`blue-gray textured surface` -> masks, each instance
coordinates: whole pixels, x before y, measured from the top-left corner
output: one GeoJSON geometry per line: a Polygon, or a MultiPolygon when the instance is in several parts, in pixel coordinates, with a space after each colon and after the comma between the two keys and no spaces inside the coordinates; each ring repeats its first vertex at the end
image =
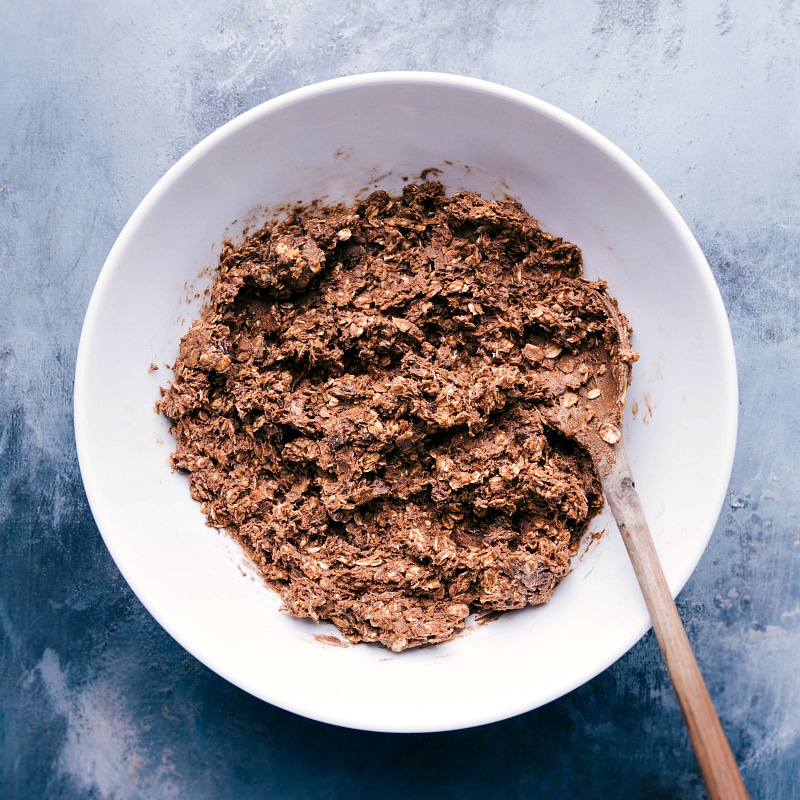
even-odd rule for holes
{"type": "Polygon", "coordinates": [[[800,3],[795,0],[531,0],[428,2],[424,0],[227,0],[112,3],[0,0],[0,465],[0,795],[6,798],[202,798],[487,797],[698,798],[706,796],[655,641],[650,633],[607,672],[564,698],[518,718],[472,730],[430,735],[379,735],[344,730],[301,719],[249,697],[198,664],[163,632],[130,591],[104,548],[83,494],[71,428],[72,377],[81,321],[102,262],[126,219],[150,187],[179,156],[220,124],[266,98],[321,79],[372,70],[421,69],[455,72],[505,83],[559,105],[600,130],[635,158],[677,204],[708,257],[730,315],[741,383],[740,435],[728,499],[707,552],[679,598],[680,611],[753,798],[800,798],[800,534],[798,530],[800,353],[800,3]]]}

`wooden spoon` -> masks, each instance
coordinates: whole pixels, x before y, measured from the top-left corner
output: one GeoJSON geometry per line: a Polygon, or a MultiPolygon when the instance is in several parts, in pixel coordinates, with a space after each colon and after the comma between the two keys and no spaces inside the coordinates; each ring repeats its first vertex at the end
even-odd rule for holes
{"type": "Polygon", "coordinates": [[[653,623],[653,627],[670,675],[709,796],[714,800],[748,798],[748,794],[704,681],[664,575],[634,482],[621,434],[622,419],[633,356],[630,346],[627,323],[620,315],[615,302],[600,289],[593,293],[606,310],[616,329],[616,340],[607,340],[594,350],[584,354],[593,375],[592,385],[578,390],[565,390],[558,402],[545,415],[549,422],[567,436],[577,441],[589,452],[627,550],[653,623]]]}

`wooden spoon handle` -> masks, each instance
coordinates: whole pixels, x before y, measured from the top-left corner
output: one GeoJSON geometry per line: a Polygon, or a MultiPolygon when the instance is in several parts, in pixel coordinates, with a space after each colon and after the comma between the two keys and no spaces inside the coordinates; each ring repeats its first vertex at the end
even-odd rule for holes
{"type": "Polygon", "coordinates": [[[654,630],[665,660],[709,795],[712,800],[747,799],[748,795],[733,755],[713,705],[664,575],[633,480],[626,452],[621,441],[615,447],[616,458],[603,479],[605,493],[628,552],[651,617],[654,630]]]}

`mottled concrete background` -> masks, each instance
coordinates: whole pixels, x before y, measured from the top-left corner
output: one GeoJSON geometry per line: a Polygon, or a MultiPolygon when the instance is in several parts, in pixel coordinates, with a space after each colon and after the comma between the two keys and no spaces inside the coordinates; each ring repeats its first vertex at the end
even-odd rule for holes
{"type": "Polygon", "coordinates": [[[653,634],[597,679],[551,705],[507,722],[462,732],[413,736],[358,733],[310,722],[254,700],[202,667],[167,636],[133,596],[104,548],[85,500],[76,459],[71,414],[73,369],[82,318],[105,256],[130,213],[162,173],[191,146],[226,120],[271,96],[324,78],[378,69],[433,69],[490,79],[538,95],[594,125],[636,159],[675,202],[707,254],[730,314],[742,384],[740,438],[728,499],[709,549],[678,601],[700,662],[753,798],[800,798],[800,565],[798,430],[800,310],[800,3],[795,0],[496,0],[436,2],[425,0],[234,0],[132,2],[0,0],[0,465],[0,795],[5,798],[360,798],[553,798],[701,798],[705,795],[653,634]]]}

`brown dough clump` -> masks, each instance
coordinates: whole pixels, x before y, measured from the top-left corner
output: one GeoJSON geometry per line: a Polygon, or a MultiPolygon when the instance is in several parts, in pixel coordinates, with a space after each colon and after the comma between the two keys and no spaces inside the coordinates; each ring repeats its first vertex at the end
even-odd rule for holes
{"type": "Polygon", "coordinates": [[[603,503],[601,487],[586,452],[547,422],[568,392],[591,392],[598,365],[580,356],[610,343],[615,334],[604,303],[605,284],[581,279],[582,262],[579,248],[545,232],[515,200],[490,201],[465,191],[448,198],[440,182],[408,184],[399,198],[379,191],[349,208],[311,204],[265,226],[240,245],[225,244],[209,304],[182,340],[174,376],[157,407],[172,421],[177,447],[171,463],[190,475],[191,492],[212,525],[228,530],[248,550],[290,614],[333,622],[350,641],[379,642],[395,651],[450,639],[473,611],[515,609],[545,602],[568,570],[582,534],[603,503]]]}

